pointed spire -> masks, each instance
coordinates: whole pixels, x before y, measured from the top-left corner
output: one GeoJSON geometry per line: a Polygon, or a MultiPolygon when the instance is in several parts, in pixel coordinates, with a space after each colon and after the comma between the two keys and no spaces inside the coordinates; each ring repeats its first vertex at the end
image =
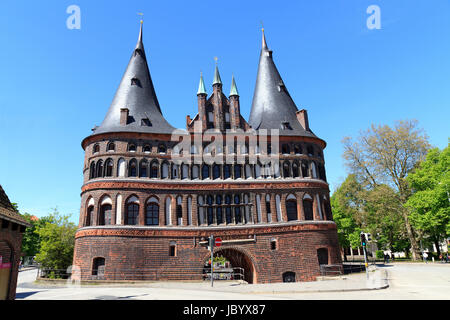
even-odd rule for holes
{"type": "Polygon", "coordinates": [[[283,133],[291,135],[308,136],[314,136],[311,132],[306,132],[297,119],[297,114],[298,108],[289,93],[281,77],[273,60],[272,52],[267,46],[263,28],[262,30],[262,47],[260,55],[258,70],[251,110],[250,112],[249,123],[254,129],[281,129],[283,133]]]}
{"type": "Polygon", "coordinates": [[[262,49],[267,50],[268,50],[268,46],[267,45],[264,31],[264,27],[262,27],[262,49]]]}
{"type": "Polygon", "coordinates": [[[140,30],[137,45],[136,43],[136,48],[134,49],[143,49],[143,20],[140,20],[140,30]]]}
{"type": "Polygon", "coordinates": [[[222,83],[218,68],[217,62],[218,58],[216,57],[214,58],[216,62],[214,78],[213,85],[218,84],[222,85],[222,83]]]}
{"type": "Polygon", "coordinates": [[[205,86],[202,74],[202,71],[201,74],[200,79],[197,95],[203,94],[207,95],[207,93],[205,89],[205,86]]]}
{"type": "Polygon", "coordinates": [[[239,95],[235,81],[234,74],[232,77],[232,82],[230,91],[230,95],[228,96],[239,96],[239,95]]]}
{"type": "Polygon", "coordinates": [[[101,125],[95,129],[94,134],[123,131],[133,132],[172,133],[175,128],[171,126],[163,116],[161,110],[152,81],[145,53],[143,42],[143,23],[141,19],[140,30],[137,44],[131,56],[127,67],[106,115],[101,125]],[[124,126],[120,121],[122,109],[127,108],[130,121],[127,121],[124,126]]]}

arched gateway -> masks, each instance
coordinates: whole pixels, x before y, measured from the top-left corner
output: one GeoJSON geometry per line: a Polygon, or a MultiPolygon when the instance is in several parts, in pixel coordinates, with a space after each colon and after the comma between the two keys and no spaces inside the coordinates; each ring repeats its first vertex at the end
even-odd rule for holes
{"type": "MultiPolygon", "coordinates": [[[[242,279],[248,283],[257,283],[257,274],[254,260],[248,252],[241,248],[237,247],[224,247],[215,249],[213,253],[215,259],[217,257],[222,257],[229,262],[229,267],[227,264],[227,269],[233,269],[233,279],[242,279]]],[[[210,255],[204,256],[204,262],[209,262],[204,264],[209,264],[210,259],[210,255]]],[[[221,272],[221,269],[217,268],[216,267],[215,272],[221,272]]]]}

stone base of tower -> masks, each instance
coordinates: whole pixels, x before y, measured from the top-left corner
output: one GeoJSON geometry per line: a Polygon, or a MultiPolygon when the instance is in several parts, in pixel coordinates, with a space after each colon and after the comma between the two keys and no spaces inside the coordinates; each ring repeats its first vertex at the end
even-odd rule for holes
{"type": "Polygon", "coordinates": [[[231,266],[243,268],[245,280],[250,283],[273,283],[287,281],[314,281],[321,273],[321,267],[332,266],[342,271],[342,263],[339,249],[335,222],[329,221],[319,222],[292,222],[280,224],[276,223],[241,227],[237,226],[215,227],[156,227],[108,226],[80,228],[76,235],[74,259],[73,265],[79,269],[82,280],[107,280],[111,281],[134,280],[155,281],[178,280],[204,280],[204,267],[211,256],[204,242],[212,234],[223,239],[223,245],[214,250],[214,256],[221,255],[231,262],[231,266]]]}

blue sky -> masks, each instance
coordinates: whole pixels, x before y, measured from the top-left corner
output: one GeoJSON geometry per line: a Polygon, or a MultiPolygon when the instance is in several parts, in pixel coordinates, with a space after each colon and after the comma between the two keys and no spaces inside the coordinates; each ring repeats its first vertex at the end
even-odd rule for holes
{"type": "Polygon", "coordinates": [[[81,147],[81,140],[91,133],[91,128],[101,123],[111,102],[137,40],[139,24],[138,12],[144,12],[144,42],[151,74],[164,116],[175,127],[184,128],[186,115],[194,116],[197,112],[196,91],[201,70],[210,94],[214,68],[214,56],[218,57],[224,91],[228,93],[233,73],[241,96],[241,113],[248,120],[254,87],[261,44],[261,20],[264,24],[268,45],[274,52],[274,60],[291,95],[299,108],[307,108],[312,131],[329,144],[325,150],[327,176],[331,191],[347,176],[342,157],[343,150],[341,141],[344,136],[355,137],[373,123],[393,125],[396,120],[417,119],[430,138],[430,143],[442,149],[447,145],[449,135],[450,97],[450,2],[446,0],[425,1],[335,0],[309,1],[228,1],[224,2],[200,1],[49,1],[21,1],[3,0],[0,4],[0,38],[2,42],[0,53],[0,182],[12,201],[18,203],[21,211],[43,216],[56,207],[64,214],[72,213],[72,220],[78,222],[84,153],[81,147]],[[81,30],[71,30],[66,27],[66,8],[75,4],[81,9],[81,30]],[[368,30],[366,22],[370,15],[366,11],[369,5],[378,5],[381,13],[381,29],[368,30]]]}

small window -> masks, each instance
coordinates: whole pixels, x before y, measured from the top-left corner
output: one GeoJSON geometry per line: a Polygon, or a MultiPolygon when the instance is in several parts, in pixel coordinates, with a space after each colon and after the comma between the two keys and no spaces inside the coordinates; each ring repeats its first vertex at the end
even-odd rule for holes
{"type": "Polygon", "coordinates": [[[9,221],[6,220],[2,220],[2,227],[3,229],[7,229],[9,226],[9,221]]]}
{"type": "Polygon", "coordinates": [[[131,79],[131,85],[133,86],[135,85],[141,87],[141,84],[139,79],[135,77],[131,79]]]}
{"type": "Polygon", "coordinates": [[[169,256],[176,256],[176,244],[175,242],[171,242],[169,246],[169,256]]]}
{"type": "Polygon", "coordinates": [[[136,145],[134,144],[129,144],[128,149],[129,152],[136,152],[136,145]]]}
{"type": "Polygon", "coordinates": [[[158,152],[161,153],[166,153],[166,146],[164,144],[160,144],[158,147],[158,152]]]}
{"type": "Polygon", "coordinates": [[[148,127],[152,126],[152,124],[148,118],[142,118],[141,121],[141,126],[148,126],[148,127]]]}
{"type": "Polygon", "coordinates": [[[110,152],[116,151],[115,150],[115,144],[112,142],[110,142],[107,147],[107,151],[110,152]]]}
{"type": "Polygon", "coordinates": [[[143,149],[144,153],[150,153],[151,151],[151,146],[149,145],[145,145],[143,149]]]}
{"type": "Polygon", "coordinates": [[[271,239],[270,244],[271,251],[272,250],[276,250],[277,248],[277,241],[275,239],[271,239]]]}
{"type": "Polygon", "coordinates": [[[292,130],[292,127],[291,127],[289,122],[282,122],[281,125],[281,129],[284,130],[292,130]]]}
{"type": "Polygon", "coordinates": [[[100,151],[100,147],[99,144],[95,144],[93,150],[93,152],[94,154],[99,152],[100,151]]]}

